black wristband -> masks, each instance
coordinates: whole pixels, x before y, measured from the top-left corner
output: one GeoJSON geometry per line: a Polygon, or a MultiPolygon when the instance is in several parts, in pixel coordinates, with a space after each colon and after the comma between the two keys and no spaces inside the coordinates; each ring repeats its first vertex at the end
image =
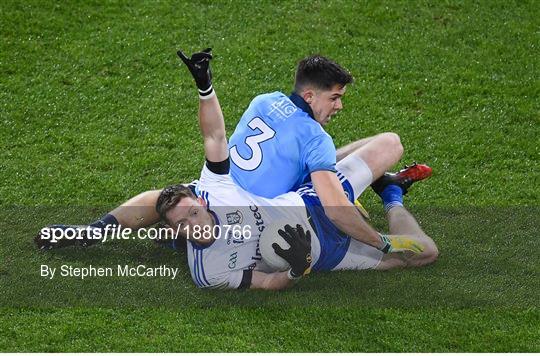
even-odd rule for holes
{"type": "Polygon", "coordinates": [[[198,90],[199,94],[199,98],[205,100],[205,99],[209,99],[215,96],[215,92],[211,84],[207,89],[203,90],[199,88],[198,90]]]}
{"type": "Polygon", "coordinates": [[[206,165],[209,170],[214,173],[220,175],[228,174],[230,170],[230,161],[228,157],[226,160],[219,162],[213,162],[206,159],[206,165]]]}
{"type": "Polygon", "coordinates": [[[241,282],[238,288],[239,289],[247,289],[251,286],[252,278],[253,271],[248,269],[249,270],[243,270],[243,274],[241,282]]]}

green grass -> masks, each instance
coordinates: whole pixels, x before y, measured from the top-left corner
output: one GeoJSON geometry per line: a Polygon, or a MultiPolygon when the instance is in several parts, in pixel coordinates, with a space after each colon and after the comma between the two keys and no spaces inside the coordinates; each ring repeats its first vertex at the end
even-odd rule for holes
{"type": "MultiPolygon", "coordinates": [[[[394,2],[209,2],[76,2],[8,1],[0,3],[0,148],[0,207],[0,351],[500,351],[540,351],[540,314],[537,304],[540,293],[539,203],[540,69],[540,8],[536,1],[394,2]],[[403,164],[415,159],[432,165],[435,177],[412,190],[407,203],[442,251],[436,265],[413,271],[327,273],[310,276],[288,292],[201,292],[193,286],[186,268],[175,282],[167,279],[44,279],[38,276],[40,264],[107,265],[115,264],[184,265],[185,256],[142,241],[116,243],[86,250],[69,249],[48,254],[36,252],[30,238],[44,225],[52,223],[86,223],[139,192],[197,178],[204,158],[196,121],[197,99],[191,78],[175,56],[177,48],[192,52],[209,45],[215,49],[214,82],[220,98],[229,134],[251,99],[257,94],[277,90],[290,92],[296,60],[319,51],[347,67],[357,79],[344,98],[345,109],[327,127],[337,146],[384,131],[398,132],[406,149],[403,164]]],[[[364,199],[377,227],[386,228],[378,202],[371,193],[364,199]]]]}
{"type": "Polygon", "coordinates": [[[522,327],[539,323],[538,314],[529,310],[455,310],[437,309],[424,314],[413,310],[393,309],[354,309],[343,307],[278,308],[258,307],[226,307],[205,309],[195,308],[184,308],[172,310],[154,308],[136,309],[103,309],[93,308],[75,309],[8,311],[0,317],[0,329],[6,340],[3,344],[3,351],[36,350],[52,352],[60,350],[67,351],[94,350],[111,352],[126,351],[154,352],[181,351],[231,352],[240,350],[255,352],[265,351],[316,352],[353,352],[359,350],[373,352],[394,352],[406,350],[411,352],[461,350],[481,352],[488,350],[503,352],[509,349],[516,351],[537,351],[534,345],[519,342],[519,340],[532,340],[538,338],[538,329],[522,327]],[[21,339],[21,334],[34,336],[21,339]],[[17,325],[11,329],[5,326],[17,325]]]}

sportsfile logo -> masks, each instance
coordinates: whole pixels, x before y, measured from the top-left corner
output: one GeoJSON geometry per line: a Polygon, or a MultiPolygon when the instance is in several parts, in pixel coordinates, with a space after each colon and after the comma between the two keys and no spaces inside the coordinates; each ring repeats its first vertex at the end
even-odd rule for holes
{"type": "Polygon", "coordinates": [[[110,238],[125,239],[129,239],[131,232],[126,229],[122,230],[119,226],[113,225],[109,225],[102,229],[89,226],[83,227],[69,227],[65,228],[57,227],[46,227],[40,230],[40,236],[41,240],[50,240],[51,243],[57,243],[62,240],[78,240],[83,241],[100,240],[105,241],[110,238]]]}
{"type": "Polygon", "coordinates": [[[103,228],[99,228],[90,226],[58,227],[46,227],[40,230],[40,240],[49,240],[51,244],[61,243],[66,241],[79,242],[82,244],[92,244],[98,242],[105,242],[109,240],[128,240],[132,239],[169,240],[179,238],[179,234],[180,230],[175,230],[171,228],[139,228],[134,235],[132,228],[125,228],[120,225],[108,225],[103,228]]]}
{"type": "MultiPolygon", "coordinates": [[[[167,241],[185,238],[186,237],[192,240],[220,239],[231,235],[234,240],[240,241],[251,238],[251,225],[228,224],[211,226],[207,225],[202,226],[196,225],[192,227],[188,226],[183,229],[174,229],[169,227],[153,228],[141,228],[137,230],[135,234],[131,228],[124,228],[118,225],[108,225],[103,229],[90,226],[72,227],[48,227],[41,229],[39,237],[41,241],[48,241],[52,244],[60,243],[66,245],[80,244],[81,245],[90,245],[99,242],[105,242],[109,240],[128,240],[133,239],[167,241]]],[[[242,219],[241,215],[235,215],[234,220],[242,219]]]]}

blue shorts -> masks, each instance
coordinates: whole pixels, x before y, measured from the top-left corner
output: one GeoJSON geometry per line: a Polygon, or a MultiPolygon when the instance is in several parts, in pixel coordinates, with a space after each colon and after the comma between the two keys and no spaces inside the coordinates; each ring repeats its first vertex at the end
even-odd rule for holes
{"type": "MultiPolygon", "coordinates": [[[[312,271],[329,271],[336,267],[342,260],[347,252],[352,239],[336,227],[325,214],[323,206],[315,192],[311,183],[308,183],[301,186],[297,191],[304,201],[308,214],[310,222],[317,235],[321,249],[319,258],[316,263],[312,266],[312,271]]],[[[340,180],[345,193],[350,201],[354,203],[354,192],[350,183],[342,173],[336,172],[340,180]]]]}

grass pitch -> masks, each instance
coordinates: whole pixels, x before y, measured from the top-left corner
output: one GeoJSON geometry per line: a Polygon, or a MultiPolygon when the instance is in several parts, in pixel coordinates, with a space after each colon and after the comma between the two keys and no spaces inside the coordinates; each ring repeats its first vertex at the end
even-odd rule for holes
{"type": "MultiPolygon", "coordinates": [[[[0,351],[470,351],[540,351],[539,268],[539,153],[540,119],[539,48],[540,8],[535,1],[399,2],[191,2],[75,2],[9,1],[0,3],[0,119],[1,123],[0,198],[3,214],[0,220],[0,351]],[[175,50],[195,51],[208,46],[215,48],[214,83],[220,97],[229,134],[251,99],[260,92],[291,91],[295,62],[309,53],[323,53],[347,67],[357,79],[344,98],[345,109],[327,127],[337,146],[384,131],[400,133],[406,151],[403,164],[415,160],[429,163],[436,173],[430,180],[415,187],[405,201],[440,247],[441,255],[437,264],[419,270],[311,275],[289,291],[278,293],[252,292],[201,292],[192,285],[187,270],[175,281],[164,279],[43,279],[38,275],[40,264],[109,264],[184,265],[185,256],[142,241],[127,241],[85,250],[68,249],[48,254],[36,252],[30,238],[44,225],[52,223],[86,223],[139,192],[197,178],[204,158],[196,120],[197,98],[192,79],[176,57],[175,50]]],[[[385,226],[378,200],[369,192],[363,200],[381,229],[385,226]]]]}

